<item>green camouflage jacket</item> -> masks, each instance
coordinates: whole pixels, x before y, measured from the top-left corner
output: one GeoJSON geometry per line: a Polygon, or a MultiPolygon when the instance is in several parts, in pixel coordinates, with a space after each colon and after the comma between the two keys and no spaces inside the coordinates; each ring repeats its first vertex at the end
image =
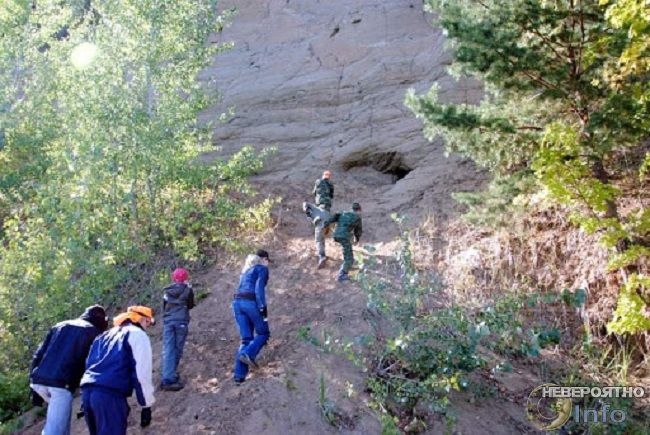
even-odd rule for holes
{"type": "Polygon", "coordinates": [[[353,234],[356,241],[360,240],[362,233],[362,219],[358,214],[352,211],[348,211],[346,212],[340,212],[333,215],[324,223],[325,227],[335,222],[337,223],[333,236],[335,238],[349,239],[353,234]]]}
{"type": "Polygon", "coordinates": [[[315,197],[315,201],[316,205],[325,204],[331,205],[334,195],[334,188],[333,184],[328,180],[323,178],[316,180],[314,185],[313,192],[315,197]]]}

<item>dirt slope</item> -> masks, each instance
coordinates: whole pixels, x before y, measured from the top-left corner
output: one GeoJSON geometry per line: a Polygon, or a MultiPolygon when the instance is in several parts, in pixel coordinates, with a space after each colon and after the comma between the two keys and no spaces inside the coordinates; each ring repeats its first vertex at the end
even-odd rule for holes
{"type": "MultiPolygon", "coordinates": [[[[284,195],[284,203],[277,210],[278,225],[274,240],[267,243],[273,259],[268,295],[272,339],[259,358],[261,366],[243,386],[237,386],[230,380],[234,354],[238,344],[238,334],[230,309],[233,290],[238,278],[240,264],[219,264],[205,274],[194,278],[198,290],[209,290],[210,294],[193,310],[189,336],[180,371],[188,386],[180,392],[156,392],[152,426],[144,431],[138,427],[139,409],[133,402],[129,433],[172,434],[317,434],[338,432],[324,421],[318,405],[320,375],[324,375],[328,397],[333,400],[352,424],[344,433],[371,434],[380,433],[380,424],[366,405],[369,396],[363,391],[363,373],[343,357],[322,351],[298,337],[299,328],[307,326],[317,335],[328,331],[333,337],[356,336],[368,331],[363,315],[365,296],[355,283],[338,284],[333,278],[341,259],[340,252],[332,241],[328,239],[328,252],[333,258],[326,269],[315,270],[315,256],[310,223],[299,211],[299,205],[311,183],[271,193],[284,195]]],[[[527,430],[523,409],[523,395],[535,381],[518,376],[503,381],[510,386],[510,396],[517,404],[501,398],[483,402],[480,409],[460,397],[457,404],[460,419],[455,430],[464,434],[503,433],[521,433],[527,430]]],[[[393,245],[389,243],[397,232],[385,210],[371,203],[377,188],[349,188],[362,173],[336,182],[342,197],[335,202],[335,208],[352,200],[349,191],[354,191],[354,198],[365,204],[365,241],[378,247],[381,254],[388,254],[393,245]]],[[[159,364],[161,349],[160,324],[151,331],[154,354],[154,380],[159,383],[159,364]]],[[[274,175],[265,175],[254,181],[261,191],[276,185],[274,175]]],[[[87,433],[83,420],[73,421],[73,434],[87,433]]],[[[26,430],[23,434],[38,434],[42,427],[42,422],[26,430]]],[[[441,425],[429,429],[429,433],[442,433],[441,425]]]]}

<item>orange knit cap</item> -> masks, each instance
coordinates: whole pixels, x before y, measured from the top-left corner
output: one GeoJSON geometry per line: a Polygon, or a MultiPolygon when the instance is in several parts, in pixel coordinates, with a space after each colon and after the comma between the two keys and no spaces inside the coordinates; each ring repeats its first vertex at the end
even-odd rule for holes
{"type": "Polygon", "coordinates": [[[139,323],[143,316],[151,319],[152,323],[155,323],[154,314],[154,310],[148,307],[144,306],[129,306],[126,313],[121,313],[113,319],[114,326],[120,326],[127,320],[131,320],[132,323],[139,323]]]}

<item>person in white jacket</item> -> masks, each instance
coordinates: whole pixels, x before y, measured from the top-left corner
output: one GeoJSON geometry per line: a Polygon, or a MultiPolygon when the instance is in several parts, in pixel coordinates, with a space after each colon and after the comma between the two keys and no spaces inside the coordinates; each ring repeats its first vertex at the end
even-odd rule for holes
{"type": "Polygon", "coordinates": [[[145,330],[154,323],[154,314],[151,308],[143,306],[130,306],[127,311],[114,318],[114,327],[97,338],[92,345],[86,363],[86,370],[81,381],[82,403],[86,423],[91,435],[121,435],[126,433],[129,408],[127,399],[135,390],[137,401],[142,408],[141,415],[141,427],[147,427],[151,422],[151,407],[155,400],[152,379],[152,353],[150,340],[145,330]]]}

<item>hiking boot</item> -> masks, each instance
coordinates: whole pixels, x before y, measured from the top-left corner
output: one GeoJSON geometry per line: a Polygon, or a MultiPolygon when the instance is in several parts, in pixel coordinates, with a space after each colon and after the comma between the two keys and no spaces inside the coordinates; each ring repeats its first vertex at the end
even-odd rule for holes
{"type": "Polygon", "coordinates": [[[338,276],[337,277],[337,281],[340,282],[349,281],[349,277],[347,273],[348,272],[340,272],[338,276]]]}
{"type": "Polygon", "coordinates": [[[182,382],[178,381],[177,382],[169,384],[162,384],[161,386],[161,390],[166,391],[178,391],[184,388],[184,384],[182,382]]]}
{"type": "Polygon", "coordinates": [[[327,256],[319,256],[318,262],[317,269],[322,269],[325,265],[327,258],[327,256]]]}
{"type": "Polygon", "coordinates": [[[308,204],[307,202],[303,202],[302,205],[302,209],[305,214],[309,217],[311,218],[311,213],[309,207],[308,209],[308,204]]]}
{"type": "Polygon", "coordinates": [[[250,367],[258,368],[258,366],[255,362],[255,361],[250,358],[248,354],[243,353],[239,355],[238,360],[243,363],[250,367]]]}
{"type": "Polygon", "coordinates": [[[234,378],[233,380],[235,384],[236,385],[238,386],[244,383],[245,381],[245,379],[238,378],[234,378]]]}

